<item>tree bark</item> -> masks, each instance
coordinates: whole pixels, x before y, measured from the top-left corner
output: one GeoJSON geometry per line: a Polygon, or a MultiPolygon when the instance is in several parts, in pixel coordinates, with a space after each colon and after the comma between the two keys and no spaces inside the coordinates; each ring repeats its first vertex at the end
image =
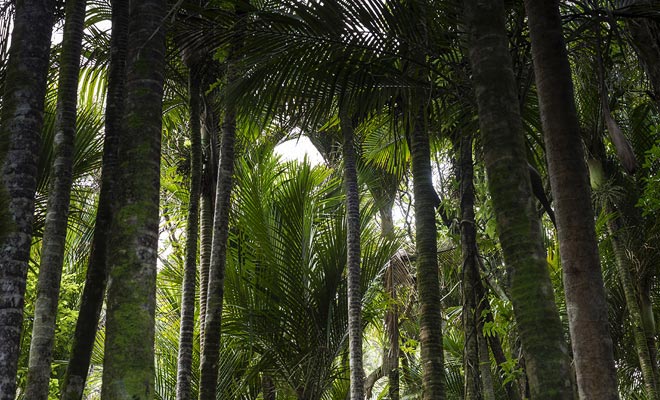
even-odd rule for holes
{"type": "Polygon", "coordinates": [[[112,235],[110,229],[114,207],[115,190],[117,178],[118,150],[121,131],[121,121],[124,111],[125,76],[126,70],[126,53],[128,33],[128,0],[112,0],[112,17],[111,56],[109,68],[105,118],[105,133],[102,165],[101,184],[95,225],[85,282],[68,364],[61,390],[61,400],[81,400],[88,372],[106,287],[107,275],[107,251],[109,239],[112,235]]]}
{"type": "Polygon", "coordinates": [[[558,0],[541,2],[526,0],[525,4],[530,32],[535,74],[551,185],[555,206],[567,310],[579,394],[580,398],[619,399],[614,361],[612,340],[608,331],[607,305],[595,233],[594,217],[592,209],[588,175],[574,100],[571,72],[563,36],[558,0]]]}
{"type": "MultiPolygon", "coordinates": [[[[399,311],[397,291],[395,277],[395,265],[391,259],[386,271],[386,288],[389,298],[385,319],[385,329],[387,333],[389,347],[384,355],[384,360],[383,364],[387,367],[385,373],[387,374],[389,386],[389,396],[390,400],[399,400],[400,394],[399,369],[399,356],[400,352],[399,339],[400,334],[399,327],[399,311]]],[[[391,220],[392,209],[390,205],[388,209],[388,214],[391,220]]],[[[388,235],[389,230],[383,230],[383,236],[388,235]]],[[[394,235],[393,228],[390,235],[394,235]]]]}
{"type": "MultiPolygon", "coordinates": [[[[208,292],[203,344],[204,350],[201,355],[200,392],[199,400],[215,400],[215,393],[218,374],[218,365],[220,345],[226,259],[227,243],[229,232],[229,220],[230,198],[233,185],[233,177],[235,166],[236,115],[233,103],[227,103],[224,119],[222,126],[222,134],[220,154],[220,162],[218,167],[212,245],[209,272],[208,292]]],[[[232,41],[227,62],[226,83],[230,84],[239,77],[236,63],[242,40],[238,34],[232,41]]]]}
{"type": "Polygon", "coordinates": [[[208,291],[209,272],[212,244],[214,212],[214,203],[217,167],[217,146],[216,142],[217,134],[217,120],[214,112],[206,97],[202,129],[202,147],[204,155],[204,160],[202,176],[200,207],[200,270],[199,274],[200,296],[199,326],[200,342],[200,353],[203,353],[206,319],[208,291]]]}
{"type": "Polygon", "coordinates": [[[41,260],[39,271],[27,377],[26,398],[38,400],[48,398],[53,346],[54,342],[58,304],[68,222],[70,196],[73,178],[72,174],[77,105],[77,96],[80,61],[85,14],[86,0],[67,0],[65,11],[65,21],[60,62],[54,146],[54,159],[52,168],[46,219],[42,243],[41,260]]]}
{"type": "Polygon", "coordinates": [[[347,237],[346,241],[347,249],[348,315],[349,358],[350,380],[350,400],[364,400],[364,376],[362,350],[362,336],[361,307],[362,297],[360,279],[361,250],[360,245],[360,209],[356,154],[354,140],[354,127],[346,105],[341,104],[339,112],[339,117],[343,140],[344,172],[344,183],[346,202],[347,237]]]}
{"type": "Polygon", "coordinates": [[[32,228],[36,185],[39,136],[43,123],[43,114],[49,58],[50,41],[56,3],[52,0],[16,1],[14,25],[6,71],[0,123],[0,159],[2,163],[2,188],[7,199],[13,226],[11,231],[6,233],[0,243],[0,339],[0,400],[14,400],[16,392],[16,376],[18,365],[20,339],[23,319],[24,300],[27,272],[32,236],[32,228]]]}
{"type": "Polygon", "coordinates": [[[464,370],[465,378],[464,387],[466,400],[481,399],[480,374],[480,363],[478,337],[478,324],[479,316],[477,312],[477,286],[479,278],[476,241],[476,235],[474,211],[474,197],[472,151],[472,139],[469,135],[465,135],[459,139],[459,159],[458,178],[460,186],[460,198],[461,220],[460,224],[463,261],[462,270],[462,290],[463,306],[462,315],[465,345],[464,354],[464,370]]]}
{"type": "Polygon", "coordinates": [[[435,210],[436,195],[433,185],[430,158],[430,139],[425,129],[424,114],[421,110],[414,122],[414,126],[410,135],[410,144],[412,167],[412,174],[414,183],[415,233],[417,260],[417,280],[420,308],[420,332],[421,354],[423,373],[422,380],[423,400],[439,400],[444,399],[444,362],[442,332],[441,324],[442,320],[440,296],[440,289],[437,253],[435,210]]]}
{"type": "Polygon", "coordinates": [[[199,67],[193,64],[190,68],[189,77],[189,93],[191,160],[190,192],[187,218],[184,275],[182,286],[182,293],[179,344],[177,371],[176,400],[188,400],[192,398],[191,390],[193,345],[195,298],[197,271],[197,255],[199,220],[199,209],[202,167],[201,130],[200,122],[201,114],[201,97],[202,93],[200,80],[199,67]]]}
{"type": "Polygon", "coordinates": [[[163,25],[167,3],[163,0],[144,0],[139,2],[130,2],[126,87],[126,113],[123,120],[123,132],[118,153],[120,184],[116,189],[117,208],[113,220],[113,236],[109,248],[109,276],[104,367],[101,398],[105,400],[131,399],[132,400],[153,399],[155,374],[154,349],[157,258],[159,220],[160,154],[162,119],[162,104],[165,58],[165,29],[163,25]]]}
{"type": "MultiPolygon", "coordinates": [[[[483,400],[495,400],[496,398],[495,390],[492,377],[491,364],[487,340],[484,335],[483,330],[484,326],[482,318],[479,318],[477,326],[477,340],[479,352],[479,362],[480,380],[483,400]]],[[[484,311],[482,307],[478,307],[478,311],[477,315],[481,315],[480,311],[484,311]]]]}
{"type": "Polygon", "coordinates": [[[508,52],[503,3],[499,1],[488,2],[473,0],[465,0],[466,17],[469,34],[469,54],[473,72],[473,79],[477,100],[485,163],[490,191],[497,220],[498,232],[510,278],[510,292],[527,367],[532,399],[558,399],[565,400],[573,398],[567,350],[548,272],[539,219],[536,215],[525,153],[523,133],[516,92],[511,58],[508,52]]]}

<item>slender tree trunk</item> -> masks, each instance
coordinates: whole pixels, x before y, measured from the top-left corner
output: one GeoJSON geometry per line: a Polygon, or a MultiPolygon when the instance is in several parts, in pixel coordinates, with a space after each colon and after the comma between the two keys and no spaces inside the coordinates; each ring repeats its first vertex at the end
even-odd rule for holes
{"type": "Polygon", "coordinates": [[[73,178],[72,174],[77,105],[77,94],[86,0],[68,0],[66,4],[65,19],[59,75],[54,147],[54,158],[42,247],[37,289],[33,327],[30,348],[26,390],[26,399],[48,399],[53,346],[55,333],[56,320],[68,222],[70,196],[73,178]]]}
{"type": "Polygon", "coordinates": [[[641,282],[639,278],[637,280],[637,290],[640,307],[640,312],[645,333],[647,347],[649,350],[649,356],[655,381],[656,393],[660,390],[660,366],[658,363],[658,353],[656,337],[657,333],[652,301],[650,292],[651,288],[647,282],[641,282]]]}
{"type": "Polygon", "coordinates": [[[466,390],[466,398],[471,394],[475,398],[482,398],[486,400],[495,400],[495,393],[492,380],[491,365],[487,341],[483,333],[484,321],[483,312],[488,310],[488,300],[485,295],[480,275],[479,268],[478,250],[476,238],[476,224],[474,212],[474,173],[472,153],[472,137],[468,135],[463,135],[460,140],[459,174],[461,205],[461,240],[463,256],[463,290],[464,304],[463,308],[464,322],[464,331],[466,346],[466,389],[472,385],[472,393],[466,390]],[[467,376],[471,372],[473,383],[467,376]],[[470,371],[467,366],[471,366],[470,371]]]}
{"type": "Polygon", "coordinates": [[[350,380],[350,400],[364,400],[364,376],[362,350],[362,340],[361,305],[362,297],[360,279],[361,250],[360,245],[360,212],[356,154],[354,140],[353,123],[345,105],[340,105],[339,116],[343,138],[344,174],[344,182],[346,201],[347,239],[348,317],[349,358],[350,380]]]}
{"type": "Polygon", "coordinates": [[[536,81],[542,119],[550,179],[556,210],[557,227],[570,332],[579,394],[581,398],[618,399],[618,393],[612,342],[608,329],[607,306],[596,239],[588,176],[575,105],[570,67],[564,42],[558,0],[541,2],[525,0],[525,5],[528,16],[536,81]]]}
{"type": "Polygon", "coordinates": [[[422,399],[427,400],[439,400],[444,399],[444,359],[441,320],[440,288],[437,255],[435,208],[436,194],[433,185],[430,158],[430,145],[429,136],[425,129],[424,112],[420,112],[415,122],[410,137],[410,143],[414,192],[417,262],[417,279],[420,307],[420,332],[421,354],[423,372],[422,381],[423,392],[422,399]]]}
{"type": "MultiPolygon", "coordinates": [[[[487,344],[491,351],[495,360],[500,378],[503,382],[505,376],[505,372],[502,365],[508,361],[503,351],[500,338],[495,334],[486,337],[487,344]]],[[[492,312],[491,312],[485,287],[481,283],[479,286],[479,295],[480,315],[484,315],[482,325],[486,322],[490,323],[494,323],[492,312]]],[[[515,389],[513,380],[502,385],[506,391],[508,400],[520,400],[522,397],[519,392],[515,389]]],[[[481,331],[483,334],[483,325],[481,331]]],[[[484,352],[488,352],[487,348],[484,352]]]]}
{"type": "Polygon", "coordinates": [[[476,296],[479,277],[477,254],[474,209],[474,196],[472,150],[472,139],[468,134],[460,138],[458,178],[460,184],[461,220],[461,242],[463,258],[462,283],[463,310],[462,314],[465,346],[464,353],[464,368],[465,378],[464,387],[466,400],[481,399],[480,374],[480,363],[477,327],[479,318],[477,311],[476,296]]]}
{"type": "MultiPolygon", "coordinates": [[[[377,381],[387,375],[389,382],[388,392],[390,400],[398,400],[400,388],[399,379],[399,356],[400,352],[399,339],[399,308],[397,302],[397,294],[395,276],[396,264],[399,258],[395,255],[391,258],[385,271],[384,278],[385,291],[388,297],[387,307],[385,313],[384,324],[387,340],[387,347],[383,347],[383,360],[380,367],[373,371],[365,380],[365,397],[370,399],[373,388],[377,381]]],[[[392,213],[393,202],[383,200],[390,196],[384,192],[371,190],[376,204],[382,204],[379,210],[381,221],[381,236],[389,240],[394,240],[395,234],[392,213]]]]}
{"type": "Polygon", "coordinates": [[[511,298],[522,344],[533,399],[558,399],[565,400],[573,398],[567,350],[548,272],[539,219],[536,215],[525,153],[522,127],[504,21],[504,8],[501,1],[484,2],[472,0],[465,0],[466,16],[469,33],[469,52],[473,73],[473,82],[477,98],[486,170],[496,216],[499,236],[507,266],[510,272],[511,298]]]}
{"type": "MultiPolygon", "coordinates": [[[[199,400],[215,400],[216,396],[215,392],[218,374],[218,365],[220,346],[226,258],[227,242],[229,231],[229,219],[230,197],[233,185],[236,131],[236,115],[232,104],[227,104],[222,129],[222,134],[220,154],[220,162],[218,166],[211,256],[209,270],[208,292],[203,344],[204,349],[201,355],[200,392],[199,400]]],[[[239,76],[236,63],[241,42],[240,35],[232,41],[227,62],[226,80],[229,85],[239,76]]]]}
{"type": "Polygon", "coordinates": [[[214,202],[216,182],[217,164],[217,156],[216,141],[214,140],[217,136],[217,121],[212,106],[205,103],[202,130],[202,146],[204,154],[203,176],[202,177],[200,207],[200,270],[199,274],[200,296],[199,326],[200,338],[200,353],[203,353],[203,341],[205,334],[205,326],[207,307],[209,272],[212,244],[214,212],[214,202]]]}
{"type": "Polygon", "coordinates": [[[105,400],[117,400],[121,399],[144,400],[153,398],[155,373],[154,360],[154,348],[157,258],[159,216],[160,152],[162,121],[162,102],[165,60],[165,28],[163,24],[167,3],[163,0],[143,0],[139,2],[130,2],[125,114],[118,158],[121,183],[116,189],[117,208],[113,220],[113,237],[110,243],[109,276],[104,367],[101,398],[105,400]]]}
{"type": "MultiPolygon", "coordinates": [[[[395,277],[395,265],[391,259],[386,271],[386,288],[389,298],[385,319],[385,326],[388,338],[388,348],[384,358],[384,365],[387,367],[385,373],[387,374],[389,383],[389,396],[390,400],[399,400],[400,393],[399,372],[399,356],[400,352],[399,339],[399,311],[395,277]]],[[[387,213],[391,219],[392,208],[390,206],[387,213]]],[[[388,231],[383,230],[384,235],[389,235],[388,231]]],[[[392,236],[394,234],[392,226],[392,236]]]]}
{"type": "MultiPolygon", "coordinates": [[[[623,255],[625,252],[625,245],[620,241],[621,227],[619,216],[616,216],[608,222],[608,229],[612,239],[618,275],[623,289],[627,308],[631,319],[635,346],[639,361],[646,394],[649,400],[658,400],[658,388],[655,375],[655,368],[650,349],[647,342],[647,337],[645,328],[635,289],[634,280],[630,270],[630,266],[623,255]]],[[[608,207],[607,212],[610,213],[615,212],[614,208],[608,207]]]]}
{"type": "Polygon", "coordinates": [[[44,102],[49,59],[50,39],[53,21],[55,1],[51,0],[16,1],[14,25],[5,78],[5,85],[0,118],[0,158],[3,162],[2,169],[2,186],[6,193],[13,224],[13,229],[5,235],[0,244],[0,400],[15,398],[20,339],[23,319],[24,298],[31,240],[36,185],[39,136],[43,123],[44,102]]]}
{"type": "Polygon", "coordinates": [[[128,32],[128,0],[112,0],[112,17],[111,56],[108,75],[108,84],[105,119],[105,132],[102,167],[101,186],[91,250],[75,333],[73,337],[70,356],[61,391],[63,400],[81,400],[88,372],[104,297],[107,277],[107,251],[108,241],[111,236],[110,229],[114,206],[115,189],[117,177],[118,150],[121,131],[121,120],[124,108],[126,52],[128,32]]]}
{"type": "Polygon", "coordinates": [[[198,65],[192,65],[189,75],[189,92],[191,159],[190,193],[187,219],[184,276],[182,286],[182,295],[180,325],[176,396],[176,400],[188,400],[192,398],[191,391],[194,320],[196,282],[197,272],[197,255],[199,220],[199,208],[202,166],[201,133],[200,119],[201,115],[201,85],[198,65]]]}
{"type": "MultiPolygon", "coordinates": [[[[483,334],[484,322],[482,318],[479,318],[477,325],[477,340],[479,352],[479,367],[481,382],[482,394],[483,400],[495,400],[496,398],[495,390],[492,378],[491,363],[487,340],[483,334]]],[[[478,307],[478,311],[477,315],[481,315],[479,311],[483,311],[483,307],[478,307]]]]}

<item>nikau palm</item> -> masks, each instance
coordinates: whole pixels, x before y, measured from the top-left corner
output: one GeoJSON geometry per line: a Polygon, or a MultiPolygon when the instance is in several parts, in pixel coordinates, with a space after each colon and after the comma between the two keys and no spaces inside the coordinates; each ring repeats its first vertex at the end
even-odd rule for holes
{"type": "Polygon", "coordinates": [[[85,285],[81,298],[79,314],[71,347],[71,352],[61,391],[63,400],[77,400],[82,397],[88,373],[105,293],[108,270],[108,249],[111,232],[108,228],[112,222],[115,192],[118,179],[117,163],[118,151],[124,107],[126,50],[128,31],[128,0],[112,0],[112,19],[111,56],[108,74],[108,87],[107,91],[101,183],[95,226],[86,274],[85,285]]]}
{"type": "Polygon", "coordinates": [[[0,343],[0,399],[14,399],[16,391],[16,376],[18,365],[20,339],[23,320],[24,297],[32,233],[32,227],[37,174],[38,135],[43,123],[44,100],[48,67],[51,31],[54,17],[55,1],[51,0],[16,2],[12,42],[7,63],[0,121],[0,159],[2,163],[2,189],[7,191],[10,212],[13,219],[11,230],[0,242],[0,343]]]}
{"type": "Polygon", "coordinates": [[[347,235],[346,241],[347,247],[348,306],[349,352],[350,371],[351,375],[350,385],[351,389],[350,394],[351,399],[360,400],[364,398],[364,376],[362,360],[362,330],[361,313],[362,307],[361,303],[360,266],[361,262],[360,253],[360,207],[353,121],[348,109],[348,104],[341,104],[339,114],[341,128],[343,139],[344,173],[344,182],[346,201],[347,235]]]}
{"type": "Polygon", "coordinates": [[[109,284],[107,298],[107,312],[102,394],[102,399],[152,399],[154,391],[154,332],[156,292],[156,266],[158,242],[161,124],[165,52],[165,28],[162,24],[166,9],[165,1],[130,2],[126,84],[125,113],[122,124],[123,132],[118,153],[118,169],[121,185],[117,186],[116,211],[113,216],[113,237],[110,246],[109,284]]]}
{"type": "Polygon", "coordinates": [[[188,211],[188,218],[186,228],[186,252],[184,268],[184,275],[182,295],[181,322],[179,345],[177,385],[177,400],[186,400],[191,398],[192,361],[195,301],[195,291],[197,272],[197,255],[201,182],[202,166],[201,121],[201,102],[202,98],[201,81],[198,67],[193,61],[190,65],[189,80],[189,92],[191,157],[190,170],[190,191],[188,211]]]}
{"type": "Polygon", "coordinates": [[[580,137],[580,129],[575,106],[570,68],[563,37],[558,1],[524,1],[529,23],[536,83],[538,90],[541,118],[543,125],[550,179],[555,205],[565,291],[578,389],[582,398],[618,399],[612,343],[607,324],[607,306],[597,246],[587,167],[580,137]]]}
{"type": "MultiPolygon", "coordinates": [[[[229,232],[229,215],[233,182],[237,125],[235,105],[230,100],[226,105],[223,123],[220,150],[220,161],[218,165],[213,232],[207,294],[207,306],[205,319],[203,344],[204,350],[201,356],[200,367],[200,400],[214,400],[218,371],[218,363],[220,348],[225,273],[227,248],[227,240],[229,232]]],[[[226,68],[226,84],[232,84],[238,77],[238,66],[239,52],[241,45],[241,36],[237,35],[232,41],[226,68]]]]}
{"type": "Polygon", "coordinates": [[[503,0],[451,2],[421,0],[125,1],[47,1],[6,1],[0,5],[0,161],[0,399],[35,398],[169,399],[310,400],[389,398],[512,400],[658,396],[658,240],[660,137],[658,133],[659,9],[653,0],[633,0],[614,7],[608,2],[525,1],[508,8],[503,0]],[[324,165],[283,161],[278,141],[306,135],[324,158],[324,165]],[[57,18],[65,33],[49,60],[51,24],[57,18]],[[589,159],[592,194],[588,186],[585,157],[589,159]]]}
{"type": "Polygon", "coordinates": [[[57,112],[53,169],[42,245],[41,260],[35,308],[35,320],[33,325],[26,393],[27,397],[33,399],[48,399],[53,346],[62,270],[63,266],[71,189],[73,178],[73,163],[78,83],[86,0],[68,0],[66,4],[66,16],[60,65],[60,74],[58,86],[57,112]]]}
{"type": "Polygon", "coordinates": [[[540,228],[540,223],[533,207],[531,187],[527,163],[525,156],[521,122],[510,55],[507,48],[503,2],[495,1],[488,4],[479,1],[465,0],[465,11],[469,34],[469,52],[473,73],[473,80],[479,111],[479,121],[484,151],[484,160],[497,221],[498,231],[506,263],[511,272],[511,297],[522,344],[532,398],[539,399],[573,399],[567,352],[547,270],[540,228]]]}

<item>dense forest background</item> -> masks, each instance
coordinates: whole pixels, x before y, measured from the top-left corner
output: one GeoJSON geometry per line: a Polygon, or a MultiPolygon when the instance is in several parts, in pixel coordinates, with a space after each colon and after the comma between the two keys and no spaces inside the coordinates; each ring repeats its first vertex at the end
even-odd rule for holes
{"type": "Polygon", "coordinates": [[[654,0],[513,1],[351,0],[7,0],[0,3],[0,158],[0,399],[213,399],[312,400],[413,399],[436,400],[611,399],[660,400],[660,247],[660,4],[654,0]],[[304,157],[302,144],[282,157],[281,142],[304,141],[320,155],[320,162],[304,157]]]}

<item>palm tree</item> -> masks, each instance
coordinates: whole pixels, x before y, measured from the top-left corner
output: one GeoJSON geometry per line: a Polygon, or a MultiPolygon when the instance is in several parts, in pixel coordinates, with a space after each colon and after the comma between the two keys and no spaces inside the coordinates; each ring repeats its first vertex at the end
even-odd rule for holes
{"type": "Polygon", "coordinates": [[[191,389],[192,361],[195,301],[195,296],[197,276],[197,255],[199,220],[199,208],[202,172],[201,116],[201,106],[202,94],[200,69],[195,60],[189,60],[189,100],[191,155],[190,168],[190,189],[186,231],[186,242],[183,287],[182,292],[177,385],[177,400],[187,400],[191,398],[191,389]]]}
{"type": "MultiPolygon", "coordinates": [[[[200,400],[214,400],[218,373],[218,362],[220,346],[224,285],[226,263],[227,241],[229,230],[229,212],[231,204],[231,194],[233,183],[236,133],[237,129],[235,105],[231,101],[226,103],[224,118],[222,126],[222,134],[220,150],[220,161],[218,166],[213,231],[207,298],[207,306],[204,329],[203,348],[200,365],[200,400]]],[[[227,85],[233,84],[239,76],[238,63],[242,41],[242,35],[236,34],[232,39],[228,56],[225,77],[227,85]]],[[[238,16],[240,25],[242,16],[238,16]]]]}
{"type": "Polygon", "coordinates": [[[558,1],[539,2],[525,1],[529,24],[536,81],[543,125],[550,179],[556,210],[558,234],[562,263],[564,285],[578,388],[581,398],[619,399],[613,356],[612,340],[608,331],[607,305],[596,239],[587,168],[580,136],[580,129],[575,106],[571,73],[564,42],[558,1]]]}
{"type": "Polygon", "coordinates": [[[203,349],[203,343],[208,294],[208,284],[213,231],[214,205],[218,158],[217,143],[218,118],[210,97],[204,96],[204,107],[201,137],[203,156],[203,167],[200,193],[200,231],[199,235],[200,247],[200,260],[199,283],[200,289],[199,300],[200,304],[199,311],[200,348],[203,349]]]}
{"type": "Polygon", "coordinates": [[[60,74],[58,85],[57,116],[53,167],[46,219],[42,244],[41,261],[35,309],[35,320],[33,324],[26,392],[27,398],[48,399],[53,343],[55,334],[57,310],[65,247],[71,188],[73,177],[73,163],[78,83],[86,0],[71,0],[66,2],[65,16],[66,16],[60,64],[60,74]]]}
{"type": "MultiPolygon", "coordinates": [[[[226,300],[226,336],[242,341],[245,348],[250,348],[262,358],[255,368],[272,379],[278,393],[288,393],[301,400],[313,400],[330,397],[333,380],[347,383],[335,398],[346,398],[348,393],[348,366],[345,362],[349,314],[348,303],[348,279],[345,273],[348,248],[346,237],[348,228],[339,183],[335,172],[324,166],[313,167],[308,164],[278,163],[268,146],[259,147],[237,165],[237,195],[243,200],[237,208],[230,240],[233,244],[229,249],[226,300]]],[[[360,289],[361,303],[369,305],[369,287],[374,281],[379,271],[396,250],[398,242],[378,236],[372,221],[374,208],[360,214],[362,269],[360,289]]]]}
{"type": "Polygon", "coordinates": [[[439,274],[438,270],[435,213],[436,194],[433,187],[430,154],[429,134],[426,130],[426,113],[422,110],[415,120],[410,137],[410,146],[414,194],[417,262],[417,282],[420,300],[420,335],[422,350],[422,361],[424,369],[423,386],[423,399],[443,399],[443,379],[444,365],[441,327],[440,292],[439,274]]]}
{"type": "Polygon", "coordinates": [[[348,312],[350,378],[350,400],[362,400],[364,396],[364,376],[362,350],[362,324],[361,320],[362,308],[361,300],[360,271],[361,258],[360,253],[360,205],[358,183],[356,155],[354,140],[354,134],[353,119],[349,113],[348,104],[340,104],[339,113],[340,124],[343,138],[344,181],[346,196],[347,242],[348,312]]]}
{"type": "Polygon", "coordinates": [[[11,216],[13,220],[12,231],[4,237],[0,246],[0,307],[3,311],[0,317],[0,399],[13,399],[16,391],[16,376],[23,314],[26,279],[31,241],[37,166],[38,137],[43,121],[44,100],[48,67],[51,31],[54,18],[55,2],[51,0],[16,2],[14,26],[6,71],[0,123],[0,159],[3,163],[2,172],[2,187],[7,191],[11,216]]]}
{"type": "Polygon", "coordinates": [[[122,125],[124,129],[118,152],[118,171],[122,185],[116,188],[116,212],[113,216],[113,237],[110,243],[109,287],[107,297],[107,312],[102,394],[102,399],[149,399],[153,397],[154,374],[154,341],[156,268],[159,216],[160,142],[165,53],[165,28],[163,24],[166,8],[165,1],[151,0],[130,3],[126,86],[125,113],[122,125]]]}
{"type": "Polygon", "coordinates": [[[497,219],[498,232],[506,264],[510,270],[510,294],[521,339],[532,398],[539,399],[573,399],[567,351],[547,269],[539,221],[534,209],[528,168],[525,153],[520,116],[510,55],[507,46],[503,3],[499,1],[486,3],[474,1],[465,1],[465,11],[469,34],[469,54],[473,72],[473,83],[477,99],[484,157],[490,191],[497,219]]]}
{"type": "Polygon", "coordinates": [[[63,400],[79,400],[82,396],[87,376],[106,287],[108,246],[111,232],[108,228],[112,221],[115,186],[117,179],[118,149],[121,130],[120,126],[124,108],[126,50],[128,35],[128,3],[122,0],[112,0],[112,35],[110,45],[111,56],[108,75],[108,85],[105,115],[105,124],[101,184],[92,247],[86,274],[85,285],[81,298],[80,309],[72,344],[68,365],[61,391],[63,400]]]}
{"type": "Polygon", "coordinates": [[[472,150],[472,136],[466,135],[459,139],[459,170],[457,178],[460,184],[461,220],[461,242],[463,258],[462,274],[463,322],[465,345],[464,366],[466,399],[478,399],[483,390],[480,380],[480,355],[478,327],[480,317],[477,313],[478,308],[477,299],[477,287],[480,276],[479,272],[474,211],[474,196],[472,150]]]}

